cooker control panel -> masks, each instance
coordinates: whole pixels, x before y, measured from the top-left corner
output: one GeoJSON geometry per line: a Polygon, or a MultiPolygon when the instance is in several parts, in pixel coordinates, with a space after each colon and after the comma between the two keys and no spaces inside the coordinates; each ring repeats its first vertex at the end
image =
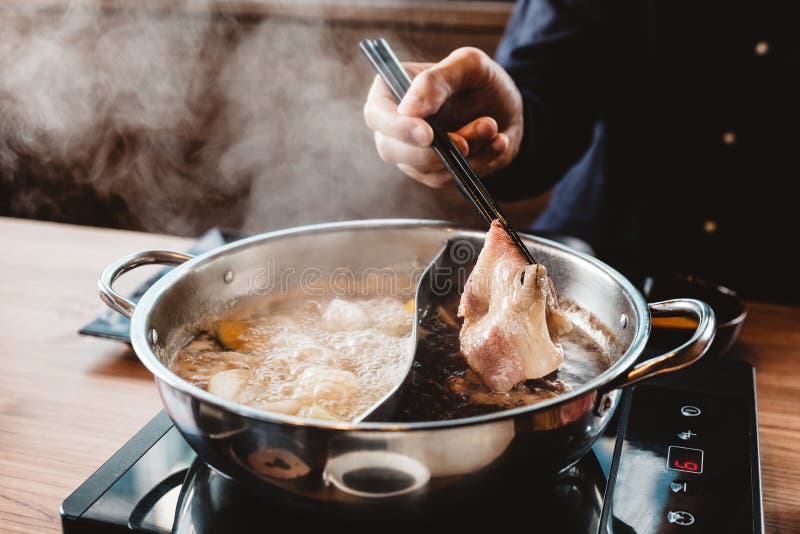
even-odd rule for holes
{"type": "Polygon", "coordinates": [[[763,531],[762,524],[754,377],[752,367],[741,361],[713,357],[710,361],[657,381],[638,386],[627,397],[623,405],[615,455],[617,472],[613,484],[611,532],[646,534],[665,533],[759,533],[763,531]]]}

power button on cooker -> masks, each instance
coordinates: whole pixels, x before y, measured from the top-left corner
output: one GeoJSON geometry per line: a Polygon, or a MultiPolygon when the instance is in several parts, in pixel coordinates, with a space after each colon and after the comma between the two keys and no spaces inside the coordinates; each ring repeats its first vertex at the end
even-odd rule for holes
{"type": "Polygon", "coordinates": [[[698,407],[690,405],[686,405],[681,407],[680,411],[683,416],[690,417],[695,417],[701,415],[702,411],[698,407]]]}
{"type": "Polygon", "coordinates": [[[683,526],[689,526],[694,524],[695,520],[694,516],[690,513],[685,511],[669,511],[667,515],[667,520],[672,524],[683,526]]]}

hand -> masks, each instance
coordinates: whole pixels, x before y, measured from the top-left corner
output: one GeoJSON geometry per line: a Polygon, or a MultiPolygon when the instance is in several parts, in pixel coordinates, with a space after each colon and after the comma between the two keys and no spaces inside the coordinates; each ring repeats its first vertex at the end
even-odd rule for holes
{"type": "Polygon", "coordinates": [[[434,188],[442,187],[453,179],[430,146],[433,138],[433,130],[423,119],[441,111],[437,119],[449,132],[455,144],[481,177],[506,167],[517,155],[523,131],[523,115],[522,98],[514,82],[504,69],[483,52],[475,48],[459,48],[439,63],[403,63],[413,80],[411,86],[399,106],[388,88],[378,75],[374,81],[364,107],[364,115],[368,127],[374,131],[375,144],[382,160],[394,164],[408,176],[434,188]]]}

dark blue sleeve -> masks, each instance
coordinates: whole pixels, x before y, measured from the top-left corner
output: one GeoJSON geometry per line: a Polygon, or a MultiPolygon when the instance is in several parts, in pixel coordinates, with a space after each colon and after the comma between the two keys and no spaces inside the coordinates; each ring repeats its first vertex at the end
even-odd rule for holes
{"type": "Polygon", "coordinates": [[[516,6],[496,55],[496,60],[509,72],[521,91],[524,105],[524,133],[518,155],[509,167],[486,178],[486,185],[498,199],[509,200],[535,196],[552,187],[588,148],[596,121],[602,110],[606,92],[608,72],[609,25],[608,0],[520,0],[516,6]]]}

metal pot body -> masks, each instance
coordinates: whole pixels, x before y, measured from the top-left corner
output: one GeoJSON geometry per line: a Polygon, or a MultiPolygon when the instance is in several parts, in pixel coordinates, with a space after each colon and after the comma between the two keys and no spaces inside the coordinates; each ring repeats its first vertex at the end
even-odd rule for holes
{"type": "Polygon", "coordinates": [[[192,336],[192,325],[244,297],[272,292],[302,282],[302,278],[340,280],[343,273],[392,272],[410,276],[424,269],[448,239],[483,240],[484,233],[436,221],[402,220],[375,220],[318,225],[265,234],[237,242],[191,259],[178,253],[153,251],[131,255],[108,267],[99,280],[101,296],[112,308],[132,317],[131,338],[136,354],[155,377],[166,410],[193,449],[215,469],[260,492],[307,502],[359,506],[373,511],[405,504],[436,501],[437,495],[453,496],[502,487],[517,476],[531,483],[547,479],[581,459],[604,430],[619,401],[619,389],[654,375],[685,367],[703,355],[714,338],[714,313],[702,302],[686,299],[648,305],[635,288],[623,277],[604,263],[547,240],[523,236],[535,257],[546,265],[560,295],[591,311],[613,335],[612,365],[597,377],[573,391],[538,404],[482,416],[446,421],[414,423],[334,423],[269,413],[218,398],[180,379],[167,368],[172,354],[192,336]],[[691,341],[669,353],[636,365],[649,335],[651,315],[692,316],[700,323],[691,341]],[[112,290],[112,282],[126,271],[146,263],[180,264],[156,282],[135,306],[112,290]]]}

